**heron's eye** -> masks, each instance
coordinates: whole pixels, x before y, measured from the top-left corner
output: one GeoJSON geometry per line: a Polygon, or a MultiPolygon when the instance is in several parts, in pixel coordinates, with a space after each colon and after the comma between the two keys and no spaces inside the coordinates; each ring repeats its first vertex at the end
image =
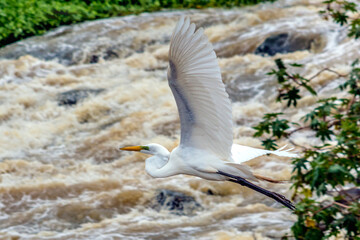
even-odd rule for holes
{"type": "Polygon", "coordinates": [[[141,146],[140,145],[141,149],[148,150],[149,151],[150,150],[148,146],[141,146]]]}

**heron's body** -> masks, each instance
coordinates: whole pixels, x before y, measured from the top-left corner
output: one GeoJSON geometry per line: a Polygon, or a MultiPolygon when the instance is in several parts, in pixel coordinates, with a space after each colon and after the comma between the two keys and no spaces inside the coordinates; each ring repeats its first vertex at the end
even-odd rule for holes
{"type": "Polygon", "coordinates": [[[279,194],[263,189],[248,181],[249,180],[266,179],[266,177],[259,177],[254,175],[248,166],[240,164],[256,157],[267,154],[275,154],[281,156],[292,157],[296,155],[285,151],[269,151],[233,144],[231,103],[225,90],[215,53],[212,46],[204,34],[201,28],[195,31],[195,25],[190,23],[189,19],[181,18],[175,29],[170,42],[168,74],[167,74],[169,85],[175,98],[181,122],[181,136],[180,145],[170,153],[166,148],[158,144],[122,148],[122,150],[138,151],[154,155],[146,160],[146,172],[153,177],[160,178],[181,174],[186,174],[200,177],[208,180],[231,181],[249,187],[270,197],[290,208],[294,209],[292,203],[279,194]]]}
{"type": "MultiPolygon", "coordinates": [[[[196,159],[201,159],[204,157],[209,157],[209,160],[214,160],[212,155],[208,154],[202,150],[196,149],[190,149],[186,148],[176,147],[170,154],[169,152],[166,159],[166,155],[156,155],[147,159],[146,162],[146,169],[147,173],[153,177],[161,178],[162,177],[167,177],[179,174],[186,174],[190,175],[197,176],[210,180],[223,180],[215,175],[217,175],[210,171],[206,171],[200,168],[196,159]]],[[[157,145],[152,144],[153,147],[157,145]]]]}

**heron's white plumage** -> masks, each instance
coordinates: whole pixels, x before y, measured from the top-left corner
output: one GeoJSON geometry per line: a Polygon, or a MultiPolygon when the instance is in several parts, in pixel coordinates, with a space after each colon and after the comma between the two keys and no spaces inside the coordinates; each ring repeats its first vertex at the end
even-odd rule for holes
{"type": "Polygon", "coordinates": [[[278,156],[289,157],[297,157],[297,154],[289,152],[289,151],[293,149],[289,149],[283,150],[286,146],[283,147],[274,151],[267,150],[254,148],[246,146],[235,144],[233,144],[231,150],[232,157],[235,163],[236,163],[240,164],[255,158],[258,157],[269,154],[273,154],[278,156]]]}
{"type": "Polygon", "coordinates": [[[226,160],[230,159],[231,146],[233,141],[231,104],[222,81],[220,70],[215,53],[212,46],[200,27],[195,33],[195,25],[190,23],[189,18],[181,18],[176,27],[171,39],[169,54],[169,62],[168,77],[169,85],[174,95],[178,108],[181,124],[181,137],[180,146],[196,148],[208,151],[216,155],[220,158],[226,160]]]}

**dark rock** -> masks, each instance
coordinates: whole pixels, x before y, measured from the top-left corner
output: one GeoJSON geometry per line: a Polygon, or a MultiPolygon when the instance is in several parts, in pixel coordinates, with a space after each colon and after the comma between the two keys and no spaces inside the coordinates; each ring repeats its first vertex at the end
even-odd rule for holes
{"type": "Polygon", "coordinates": [[[288,53],[297,51],[302,50],[309,50],[313,41],[315,41],[315,36],[305,36],[293,34],[291,35],[287,33],[282,33],[268,37],[255,51],[255,54],[273,56],[278,53],[288,53]]]}
{"type": "Polygon", "coordinates": [[[116,52],[116,50],[111,49],[107,49],[104,54],[103,58],[106,60],[110,60],[115,59],[120,57],[116,52]]]}
{"type": "Polygon", "coordinates": [[[191,215],[197,210],[201,210],[202,206],[191,196],[189,196],[183,193],[171,190],[164,189],[158,191],[157,194],[153,200],[152,208],[153,207],[156,211],[165,210],[169,211],[172,213],[179,215],[191,215]]]}
{"type": "Polygon", "coordinates": [[[91,57],[89,63],[94,64],[92,63],[97,63],[99,60],[99,56],[95,55],[94,55],[92,56],[91,57]]]}
{"type": "Polygon", "coordinates": [[[64,92],[59,94],[58,99],[58,105],[60,106],[65,105],[69,105],[69,106],[77,104],[80,100],[87,98],[90,94],[94,94],[94,95],[98,94],[103,91],[105,90],[103,89],[75,89],[77,90],[72,90],[64,92]]]}
{"type": "Polygon", "coordinates": [[[208,195],[215,195],[213,191],[210,189],[208,189],[207,192],[208,195]]]}

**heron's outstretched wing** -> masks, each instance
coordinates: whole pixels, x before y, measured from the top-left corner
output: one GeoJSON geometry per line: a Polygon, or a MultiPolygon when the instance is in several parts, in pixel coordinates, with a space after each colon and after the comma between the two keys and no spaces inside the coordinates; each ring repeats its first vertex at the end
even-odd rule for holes
{"type": "Polygon", "coordinates": [[[195,25],[190,23],[189,18],[181,18],[176,27],[171,38],[169,54],[168,82],[176,101],[180,117],[181,127],[181,137],[180,146],[199,148],[213,153],[223,159],[230,159],[231,155],[231,147],[233,138],[232,131],[232,121],[231,104],[221,78],[221,73],[213,47],[204,34],[202,27],[195,32],[195,25]]]}
{"type": "Polygon", "coordinates": [[[291,157],[295,157],[299,156],[295,153],[289,152],[293,149],[285,149],[286,146],[281,147],[281,148],[274,151],[267,150],[254,148],[246,146],[235,144],[233,144],[231,149],[232,157],[235,163],[242,163],[257,157],[269,154],[273,154],[278,156],[291,157]]]}

